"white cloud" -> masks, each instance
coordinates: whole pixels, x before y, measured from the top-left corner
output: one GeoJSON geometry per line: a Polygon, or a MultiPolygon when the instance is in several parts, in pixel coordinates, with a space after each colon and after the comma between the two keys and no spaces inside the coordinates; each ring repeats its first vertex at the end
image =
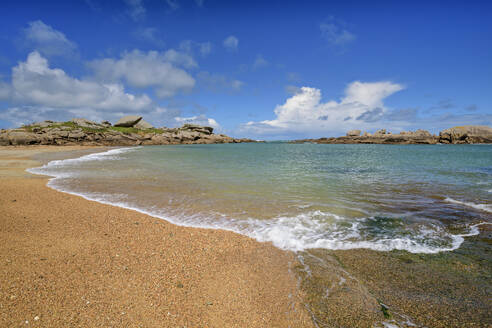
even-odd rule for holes
{"type": "Polygon", "coordinates": [[[120,59],[107,58],[93,61],[88,64],[93,69],[97,77],[103,81],[118,81],[124,79],[129,85],[139,88],[153,87],[157,96],[163,98],[170,97],[181,91],[189,91],[195,86],[195,81],[193,77],[184,70],[174,65],[182,66],[186,68],[196,67],[197,65],[191,56],[171,49],[163,53],[160,53],[156,51],[142,52],[138,50],[123,53],[120,59]]]}
{"type": "Polygon", "coordinates": [[[210,42],[202,42],[204,43],[197,42],[190,40],[185,40],[180,42],[179,48],[183,51],[190,54],[194,52],[194,50],[198,50],[202,56],[206,56],[210,54],[212,51],[212,43],[210,42]]]}
{"type": "Polygon", "coordinates": [[[389,82],[381,82],[367,83],[356,81],[348,85],[345,91],[345,96],[338,102],[333,100],[326,102],[321,102],[321,90],[314,88],[302,87],[282,105],[278,105],[274,110],[276,119],[257,122],[249,122],[241,126],[243,130],[257,134],[295,134],[314,135],[318,134],[329,135],[336,133],[341,133],[353,128],[367,128],[371,126],[372,122],[376,121],[382,117],[386,111],[383,100],[392,94],[403,89],[402,85],[389,82]]]}
{"type": "Polygon", "coordinates": [[[198,65],[195,61],[190,55],[183,53],[177,51],[173,49],[170,49],[163,53],[163,57],[164,61],[167,61],[176,65],[181,66],[187,68],[194,68],[198,67],[198,65]]]}
{"type": "Polygon", "coordinates": [[[330,17],[326,22],[320,24],[320,30],[323,37],[331,44],[335,46],[343,46],[355,40],[356,39],[356,35],[350,32],[346,28],[346,24],[340,20],[336,20],[334,17],[330,17]]]}
{"type": "Polygon", "coordinates": [[[146,9],[143,4],[143,0],[124,0],[128,7],[128,13],[133,20],[135,21],[139,21],[144,19],[146,14],[146,9]]]}
{"type": "Polygon", "coordinates": [[[238,47],[239,41],[237,37],[230,35],[232,36],[227,37],[223,42],[224,47],[229,51],[237,51],[238,47]]]}
{"type": "Polygon", "coordinates": [[[46,24],[40,20],[39,20],[28,23],[28,27],[24,29],[24,37],[27,45],[48,56],[57,55],[66,55],[73,54],[77,48],[76,44],[69,40],[67,38],[63,33],[46,24]]]}
{"type": "Polygon", "coordinates": [[[206,117],[204,114],[196,116],[188,117],[177,117],[176,116],[175,121],[180,124],[197,124],[203,126],[208,126],[212,127],[217,130],[218,129],[220,129],[220,126],[215,119],[206,117]]]}
{"type": "Polygon", "coordinates": [[[253,69],[257,69],[268,66],[269,64],[269,63],[260,53],[256,58],[254,63],[253,64],[253,69]]]}
{"type": "Polygon", "coordinates": [[[25,62],[21,62],[12,69],[12,82],[10,96],[11,101],[16,104],[58,108],[89,108],[106,111],[124,110],[129,111],[141,111],[149,108],[152,102],[147,95],[137,96],[125,92],[123,86],[119,84],[102,84],[97,82],[81,80],[68,76],[62,69],[48,67],[48,60],[37,52],[31,52],[25,62]]]}

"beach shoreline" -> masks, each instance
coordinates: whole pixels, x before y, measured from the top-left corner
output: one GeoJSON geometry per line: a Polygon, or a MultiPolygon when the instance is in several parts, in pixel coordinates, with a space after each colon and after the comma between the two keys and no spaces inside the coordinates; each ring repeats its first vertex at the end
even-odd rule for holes
{"type": "Polygon", "coordinates": [[[37,326],[107,326],[150,327],[154,326],[271,327],[313,327],[312,320],[302,301],[297,278],[292,268],[296,260],[293,253],[280,250],[271,245],[228,231],[182,227],[130,210],[91,201],[54,190],[46,186],[49,177],[32,175],[25,169],[41,165],[34,157],[47,152],[98,151],[97,147],[28,146],[24,147],[4,147],[0,152],[0,179],[2,186],[0,201],[3,214],[0,223],[0,260],[3,265],[0,270],[0,326],[32,325],[37,326]]]}
{"type": "MultiPolygon", "coordinates": [[[[0,326],[32,325],[54,327],[77,326],[193,327],[197,326],[230,327],[480,327],[489,323],[487,290],[490,290],[490,239],[492,228],[490,223],[477,224],[477,233],[468,234],[459,249],[434,254],[414,253],[403,250],[381,251],[366,249],[335,250],[319,248],[311,248],[296,252],[282,250],[269,243],[263,243],[242,234],[225,230],[180,226],[142,212],[90,199],[76,193],[58,191],[47,184],[49,176],[30,174],[26,169],[39,166],[53,160],[76,158],[97,152],[120,151],[120,147],[54,146],[11,146],[0,149],[0,210],[0,263],[4,264],[0,269],[0,326]]],[[[124,193],[125,183],[118,186],[124,193]]]]}

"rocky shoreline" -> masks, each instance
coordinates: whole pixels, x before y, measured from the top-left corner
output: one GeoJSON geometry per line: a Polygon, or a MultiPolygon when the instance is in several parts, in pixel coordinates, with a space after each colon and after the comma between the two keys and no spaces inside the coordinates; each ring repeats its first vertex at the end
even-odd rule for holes
{"type": "Polygon", "coordinates": [[[202,126],[191,124],[185,124],[179,128],[155,128],[143,120],[141,116],[125,116],[113,125],[107,121],[100,123],[78,118],[65,122],[46,121],[29,124],[16,129],[0,130],[0,146],[17,145],[88,145],[115,146],[148,145],[194,144],[237,143],[256,141],[249,139],[241,139],[233,138],[223,134],[213,134],[213,127],[202,126]]]}
{"type": "Polygon", "coordinates": [[[363,133],[359,130],[352,130],[346,133],[347,136],[315,139],[304,139],[292,141],[292,143],[306,143],[329,144],[471,144],[492,143],[492,127],[484,126],[467,125],[469,126],[460,126],[454,127],[441,131],[438,135],[434,135],[425,130],[405,131],[395,134],[388,132],[384,129],[379,130],[373,134],[365,132],[363,133]]]}

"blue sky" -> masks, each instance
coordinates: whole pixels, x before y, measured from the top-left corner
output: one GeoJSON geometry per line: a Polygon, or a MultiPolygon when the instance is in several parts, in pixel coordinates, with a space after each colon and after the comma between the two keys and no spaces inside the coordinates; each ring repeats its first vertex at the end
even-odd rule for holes
{"type": "Polygon", "coordinates": [[[336,136],[355,128],[372,131],[383,127],[393,132],[423,128],[435,133],[444,128],[467,124],[492,125],[492,3],[484,1],[441,2],[349,1],[268,1],[152,0],[3,1],[0,27],[0,127],[5,128],[44,119],[67,120],[76,117],[115,121],[122,115],[139,114],[156,126],[177,126],[189,122],[214,126],[217,130],[233,136],[266,139],[336,136]]]}

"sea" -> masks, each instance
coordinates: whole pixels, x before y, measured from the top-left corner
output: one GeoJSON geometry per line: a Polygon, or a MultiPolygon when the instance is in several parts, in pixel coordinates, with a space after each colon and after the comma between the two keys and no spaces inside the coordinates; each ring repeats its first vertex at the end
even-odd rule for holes
{"type": "Polygon", "coordinates": [[[31,173],[51,176],[48,186],[57,190],[81,196],[87,199],[135,210],[183,226],[230,230],[253,238],[261,242],[269,242],[278,248],[303,254],[311,250],[368,250],[378,252],[402,252],[410,254],[438,254],[458,250],[467,239],[479,235],[481,229],[492,224],[492,145],[365,145],[293,144],[285,142],[201,145],[175,145],[117,148],[63,160],[53,160],[40,167],[29,169],[31,173]]]}

